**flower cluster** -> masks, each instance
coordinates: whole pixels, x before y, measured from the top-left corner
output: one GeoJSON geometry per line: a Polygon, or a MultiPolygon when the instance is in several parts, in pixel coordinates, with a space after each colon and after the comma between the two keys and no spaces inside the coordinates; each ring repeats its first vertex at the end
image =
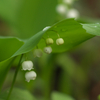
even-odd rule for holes
{"type": "MultiPolygon", "coordinates": [[[[50,54],[52,52],[52,48],[49,46],[48,46],[44,48],[44,52],[48,54],[50,54]]],[[[58,45],[60,45],[64,44],[64,42],[63,38],[58,38],[56,41],[57,46],[58,45]]],[[[46,44],[49,45],[53,44],[54,42],[52,38],[47,38],[46,40],[46,44]]]]}
{"type": "MultiPolygon", "coordinates": [[[[32,61],[27,61],[29,60],[25,61],[22,63],[22,70],[27,71],[25,74],[26,81],[29,82],[31,81],[29,80],[35,80],[36,76],[37,76],[35,72],[30,70],[34,69],[33,66],[34,66],[32,61]]],[[[33,53],[34,57],[41,57],[43,55],[43,51],[45,52],[46,54],[50,54],[52,51],[52,49],[50,45],[51,45],[55,42],[54,41],[52,38],[48,38],[44,41],[46,42],[46,47],[44,47],[44,49],[42,52],[42,50],[37,48],[38,49],[35,49],[33,53]]],[[[56,43],[57,45],[61,45],[64,44],[64,39],[62,38],[57,38],[56,43]]],[[[51,27],[49,26],[43,29],[43,31],[45,31],[49,29],[51,27]]],[[[58,36],[59,36],[59,35],[58,34],[58,36]]]]}
{"type": "MultiPolygon", "coordinates": [[[[46,54],[50,54],[52,52],[52,48],[49,46],[44,47],[44,49],[42,52],[42,50],[40,49],[35,49],[33,53],[34,57],[41,57],[43,54],[43,52],[44,51],[46,54]]],[[[56,41],[57,46],[58,45],[60,45],[64,44],[64,42],[63,38],[58,38],[56,41]]],[[[46,40],[46,44],[49,45],[53,44],[54,42],[52,38],[47,38],[46,40]]]]}
{"type": "MultiPolygon", "coordinates": [[[[46,48],[45,46],[43,50],[42,52],[42,50],[40,49],[35,49],[33,53],[34,57],[41,57],[43,54],[43,51],[46,53],[46,54],[50,54],[52,51],[52,49],[50,45],[51,45],[55,42],[54,41],[52,38],[48,38],[45,40],[46,44],[46,48]]],[[[58,38],[56,41],[57,46],[58,45],[60,45],[64,44],[64,39],[62,38],[58,38]]],[[[43,31],[47,31],[50,27],[51,26],[48,26],[44,28],[43,31]]]]}
{"type": "Polygon", "coordinates": [[[57,5],[56,8],[57,13],[59,14],[65,18],[78,18],[80,16],[78,10],[77,11],[74,7],[73,9],[72,6],[75,0],[62,0],[62,4],[60,1],[60,4],[57,5]]]}
{"type": "Polygon", "coordinates": [[[27,71],[27,70],[29,71],[25,73],[25,77],[27,82],[30,82],[30,80],[35,80],[36,76],[37,76],[35,72],[30,70],[34,69],[33,66],[33,62],[31,61],[24,61],[22,64],[22,70],[27,71]]]}

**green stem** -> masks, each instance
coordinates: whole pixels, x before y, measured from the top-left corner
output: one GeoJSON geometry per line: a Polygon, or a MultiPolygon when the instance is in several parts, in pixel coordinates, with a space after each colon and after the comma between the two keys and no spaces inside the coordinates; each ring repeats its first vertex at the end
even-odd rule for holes
{"type": "Polygon", "coordinates": [[[43,37],[42,38],[45,42],[47,47],[46,39],[43,37]]]}
{"type": "Polygon", "coordinates": [[[52,31],[56,33],[58,37],[59,39],[60,37],[60,36],[57,31],[53,30],[48,30],[51,31],[52,31]]]}
{"type": "Polygon", "coordinates": [[[13,80],[11,87],[6,100],[9,100],[9,98],[11,94],[15,81],[19,70],[21,61],[23,56],[23,54],[22,54],[19,61],[18,66],[16,69],[13,80]]]}

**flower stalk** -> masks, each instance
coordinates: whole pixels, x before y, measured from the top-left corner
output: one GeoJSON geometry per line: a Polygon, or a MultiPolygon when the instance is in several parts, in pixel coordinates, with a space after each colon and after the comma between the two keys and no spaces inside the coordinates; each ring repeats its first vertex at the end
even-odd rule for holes
{"type": "Polygon", "coordinates": [[[9,100],[11,93],[13,89],[14,85],[18,72],[20,68],[21,61],[23,56],[23,54],[22,54],[19,61],[18,66],[16,69],[13,80],[12,84],[10,89],[6,100],[9,100]]]}

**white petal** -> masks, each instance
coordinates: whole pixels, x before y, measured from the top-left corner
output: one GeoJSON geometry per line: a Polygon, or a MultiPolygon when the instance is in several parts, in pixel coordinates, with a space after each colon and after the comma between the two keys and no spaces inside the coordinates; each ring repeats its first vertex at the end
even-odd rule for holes
{"type": "Polygon", "coordinates": [[[34,57],[40,57],[44,54],[43,53],[41,49],[35,49],[33,53],[34,55],[34,57]]]}
{"type": "Polygon", "coordinates": [[[60,45],[64,44],[64,42],[63,38],[58,38],[56,41],[57,46],[58,45],[60,45]]]}
{"type": "Polygon", "coordinates": [[[24,61],[22,64],[22,70],[28,70],[33,69],[33,62],[31,61],[24,61]]]}
{"type": "Polygon", "coordinates": [[[46,40],[46,44],[49,45],[53,44],[54,42],[52,38],[47,38],[46,40]]]}
{"type": "Polygon", "coordinates": [[[70,9],[67,14],[67,16],[66,14],[67,18],[78,18],[79,16],[79,12],[75,9],[70,9]]]}
{"type": "Polygon", "coordinates": [[[50,54],[52,52],[52,48],[50,47],[45,47],[44,50],[45,53],[50,54]]]}
{"type": "Polygon", "coordinates": [[[61,4],[60,4],[56,6],[56,11],[60,14],[65,14],[66,13],[68,9],[65,5],[61,4]]]}
{"type": "Polygon", "coordinates": [[[31,80],[35,80],[37,75],[36,74],[34,71],[29,71],[31,72],[26,72],[25,77],[27,82],[29,82],[31,80]]]}
{"type": "Polygon", "coordinates": [[[64,3],[69,4],[73,4],[74,0],[63,0],[64,3]]]}

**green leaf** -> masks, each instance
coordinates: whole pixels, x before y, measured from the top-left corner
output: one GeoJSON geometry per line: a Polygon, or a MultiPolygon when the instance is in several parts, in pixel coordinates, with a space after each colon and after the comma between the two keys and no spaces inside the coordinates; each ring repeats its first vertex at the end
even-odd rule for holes
{"type": "Polygon", "coordinates": [[[89,33],[95,35],[100,36],[100,24],[98,23],[94,24],[82,24],[84,29],[88,32],[86,33],[89,33]]]}
{"type": "MultiPolygon", "coordinates": [[[[10,96],[9,100],[37,100],[31,95],[33,94],[29,94],[31,93],[26,90],[22,90],[17,88],[13,88],[12,92],[10,96]]],[[[1,98],[5,100],[6,100],[7,96],[9,92],[9,90],[6,90],[5,92],[0,95],[1,98]]]]}
{"type": "MultiPolygon", "coordinates": [[[[95,36],[90,33],[92,32],[86,33],[86,31],[87,30],[83,29],[82,25],[73,19],[67,19],[62,21],[57,23],[50,28],[43,37],[46,38],[49,36],[49,37],[54,39],[54,43],[51,47],[53,48],[53,52],[55,53],[64,52],[69,50],[83,42],[95,36]],[[59,47],[56,43],[56,39],[58,38],[57,34],[59,34],[61,38],[63,38],[65,42],[63,45],[59,45],[59,47]]],[[[41,48],[42,48],[42,50],[45,45],[45,41],[43,40],[42,39],[38,45],[40,49],[41,48]]]]}
{"type": "Polygon", "coordinates": [[[45,32],[46,31],[42,31],[33,36],[31,38],[24,41],[21,40],[17,38],[13,37],[7,37],[9,38],[5,37],[0,37],[0,47],[1,45],[0,54],[1,56],[0,61],[4,61],[5,60],[16,56],[19,55],[26,53],[32,50],[38,43],[42,37],[42,36],[45,32]]]}
{"type": "Polygon", "coordinates": [[[25,42],[23,46],[15,53],[12,57],[22,54],[26,53],[32,50],[38,43],[42,37],[45,32],[46,31],[42,31],[36,34],[25,42]]]}
{"type": "Polygon", "coordinates": [[[17,38],[13,37],[1,37],[0,35],[0,54],[1,58],[0,56],[0,62],[5,60],[9,58],[21,47],[21,46],[25,43],[17,38]]]}
{"type": "Polygon", "coordinates": [[[76,100],[71,97],[67,95],[57,92],[53,92],[51,96],[52,100],[76,100]]]}

